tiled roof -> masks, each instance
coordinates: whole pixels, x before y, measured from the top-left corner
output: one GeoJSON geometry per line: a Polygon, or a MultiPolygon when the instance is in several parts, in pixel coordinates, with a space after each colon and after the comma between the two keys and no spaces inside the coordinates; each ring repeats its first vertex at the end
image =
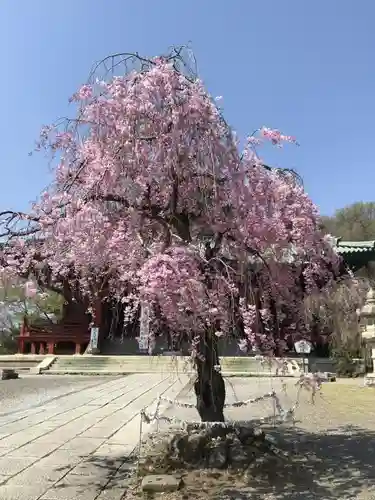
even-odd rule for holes
{"type": "Polygon", "coordinates": [[[338,254],[359,253],[370,252],[375,251],[375,240],[354,242],[352,241],[342,241],[338,240],[336,247],[338,254]]]}

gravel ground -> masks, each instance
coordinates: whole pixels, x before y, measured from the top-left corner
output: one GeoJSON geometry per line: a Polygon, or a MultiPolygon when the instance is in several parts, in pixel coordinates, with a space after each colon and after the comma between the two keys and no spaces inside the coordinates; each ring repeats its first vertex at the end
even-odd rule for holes
{"type": "Polygon", "coordinates": [[[111,377],[60,376],[52,376],[30,375],[20,374],[20,378],[15,380],[0,381],[0,417],[30,408],[41,405],[53,399],[62,397],[67,394],[83,390],[95,386],[99,386],[104,383],[110,381],[111,377]]]}
{"type": "MultiPolygon", "coordinates": [[[[289,452],[290,458],[277,470],[273,467],[265,476],[252,478],[251,483],[245,483],[243,476],[214,475],[204,472],[198,472],[186,478],[186,483],[189,488],[189,498],[207,498],[219,500],[252,500],[264,498],[270,500],[336,500],[340,499],[375,500],[375,421],[374,417],[375,389],[363,387],[363,380],[357,379],[324,383],[321,392],[312,404],[310,392],[302,392],[296,414],[296,421],[276,426],[267,426],[266,430],[277,439],[281,448],[289,452]]],[[[263,394],[273,389],[279,394],[282,405],[286,408],[292,407],[298,395],[294,379],[285,379],[285,387],[279,379],[232,378],[227,380],[227,402],[243,400],[263,394]]],[[[271,416],[274,410],[270,400],[244,407],[226,410],[227,419],[258,421],[260,416],[271,416]]],[[[166,414],[187,420],[197,420],[197,413],[193,410],[169,408],[166,414]]],[[[191,389],[180,397],[185,401],[195,401],[191,389]]]]}

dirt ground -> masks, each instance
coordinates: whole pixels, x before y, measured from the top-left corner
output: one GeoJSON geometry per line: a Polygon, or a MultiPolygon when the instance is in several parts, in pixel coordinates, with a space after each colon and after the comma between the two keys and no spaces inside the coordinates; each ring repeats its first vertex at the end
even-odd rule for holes
{"type": "MultiPolygon", "coordinates": [[[[331,500],[335,499],[366,500],[375,499],[375,389],[363,386],[363,380],[351,379],[324,384],[313,405],[310,392],[302,392],[294,421],[275,426],[265,425],[266,431],[277,439],[279,448],[289,452],[289,457],[277,465],[273,464],[251,475],[216,471],[196,471],[182,474],[185,485],[180,492],[155,498],[166,500],[198,499],[223,500],[254,500],[258,499],[279,500],[331,500]]],[[[227,401],[232,402],[254,397],[273,389],[280,395],[280,401],[285,408],[291,407],[296,400],[297,390],[294,386],[296,380],[288,379],[283,383],[279,380],[234,378],[227,380],[227,401]]],[[[269,400],[249,406],[227,410],[227,419],[250,420],[273,414],[273,407],[269,400]]],[[[166,414],[187,420],[197,419],[196,411],[170,407],[166,414]]],[[[184,401],[193,401],[193,394],[189,391],[179,397],[184,401]]]]}

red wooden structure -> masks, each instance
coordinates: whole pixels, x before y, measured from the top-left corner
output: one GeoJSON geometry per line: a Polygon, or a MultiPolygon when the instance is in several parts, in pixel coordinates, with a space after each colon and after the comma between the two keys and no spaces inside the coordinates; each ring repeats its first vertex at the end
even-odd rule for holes
{"type": "MultiPolygon", "coordinates": [[[[18,353],[23,354],[83,354],[90,341],[90,317],[86,314],[82,305],[75,303],[69,303],[64,306],[63,311],[63,318],[58,324],[48,323],[41,325],[32,325],[28,323],[26,319],[20,329],[20,334],[18,338],[18,353]]],[[[96,308],[95,323],[100,325],[102,313],[102,304],[98,304],[96,308]]]]}
{"type": "Polygon", "coordinates": [[[90,333],[89,324],[79,323],[72,323],[64,322],[60,324],[55,324],[39,326],[29,325],[25,321],[20,330],[20,334],[18,338],[18,352],[22,354],[49,354],[64,353],[68,354],[73,353],[73,348],[76,354],[80,354],[84,352],[90,340],[90,333]]]}

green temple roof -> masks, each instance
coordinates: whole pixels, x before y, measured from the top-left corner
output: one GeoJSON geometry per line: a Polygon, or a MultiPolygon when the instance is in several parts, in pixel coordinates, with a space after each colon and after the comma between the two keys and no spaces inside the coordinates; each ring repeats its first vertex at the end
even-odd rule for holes
{"type": "Polygon", "coordinates": [[[341,254],[365,253],[368,252],[375,252],[375,240],[365,241],[357,241],[359,242],[351,241],[342,241],[338,239],[335,245],[338,253],[341,254]]]}

